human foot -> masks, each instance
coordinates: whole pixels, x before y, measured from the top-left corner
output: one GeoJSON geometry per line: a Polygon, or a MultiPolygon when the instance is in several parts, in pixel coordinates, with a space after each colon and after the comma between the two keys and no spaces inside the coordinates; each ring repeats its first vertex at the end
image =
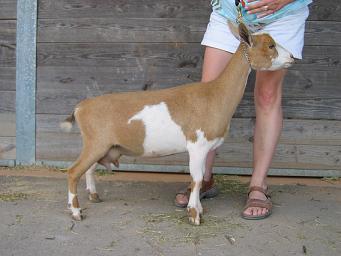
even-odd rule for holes
{"type": "Polygon", "coordinates": [[[249,190],[248,197],[247,201],[242,213],[242,218],[250,220],[257,220],[266,218],[271,215],[272,211],[272,201],[271,203],[270,197],[267,193],[267,189],[257,186],[252,186],[249,190]]]}
{"type": "MultiPolygon", "coordinates": [[[[212,198],[218,195],[218,190],[216,186],[214,186],[214,180],[212,179],[209,181],[203,181],[201,190],[200,191],[200,199],[204,199],[212,198]]],[[[180,191],[176,194],[175,200],[175,204],[177,207],[186,208],[188,204],[191,191],[191,189],[189,185],[187,188],[180,191]]]]}

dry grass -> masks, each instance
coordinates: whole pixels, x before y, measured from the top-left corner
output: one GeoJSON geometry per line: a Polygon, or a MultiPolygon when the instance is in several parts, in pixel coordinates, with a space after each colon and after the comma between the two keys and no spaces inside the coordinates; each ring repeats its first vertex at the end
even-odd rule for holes
{"type": "Polygon", "coordinates": [[[19,200],[22,200],[27,199],[28,195],[24,193],[18,192],[15,192],[11,193],[0,193],[0,201],[11,202],[19,200]]]}
{"type": "Polygon", "coordinates": [[[143,216],[145,223],[145,227],[141,230],[136,232],[158,243],[167,242],[173,242],[177,244],[190,242],[197,245],[201,240],[218,236],[232,233],[241,228],[247,228],[244,224],[236,222],[233,218],[227,217],[221,217],[207,214],[203,216],[202,222],[200,226],[194,226],[189,224],[186,211],[182,211],[180,212],[176,211],[172,213],[168,213],[150,214],[143,216]]]}
{"type": "Polygon", "coordinates": [[[239,194],[237,195],[243,194],[243,195],[247,193],[248,189],[248,185],[239,181],[228,175],[216,175],[215,178],[215,183],[216,183],[220,193],[223,194],[239,194]]]}

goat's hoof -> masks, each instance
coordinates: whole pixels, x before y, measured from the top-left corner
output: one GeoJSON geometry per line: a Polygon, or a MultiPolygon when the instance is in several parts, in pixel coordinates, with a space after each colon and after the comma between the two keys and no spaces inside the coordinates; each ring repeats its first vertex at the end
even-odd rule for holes
{"type": "Polygon", "coordinates": [[[76,221],[82,221],[84,219],[83,215],[79,214],[75,215],[72,214],[72,219],[76,221]]]}
{"type": "Polygon", "coordinates": [[[196,226],[200,225],[200,216],[199,211],[198,211],[194,208],[187,208],[188,215],[189,219],[189,223],[193,225],[198,225],[196,226]]]}
{"type": "Polygon", "coordinates": [[[89,193],[89,198],[90,202],[95,203],[99,203],[104,201],[100,199],[97,193],[89,193]]]}

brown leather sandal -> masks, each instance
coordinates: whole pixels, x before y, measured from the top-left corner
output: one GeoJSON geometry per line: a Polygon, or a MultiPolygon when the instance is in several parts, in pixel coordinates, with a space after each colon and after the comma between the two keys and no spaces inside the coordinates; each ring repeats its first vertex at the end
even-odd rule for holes
{"type": "MultiPolygon", "coordinates": [[[[204,179],[202,183],[202,187],[200,190],[200,199],[206,199],[216,197],[218,194],[218,190],[216,186],[214,186],[214,180],[212,179],[209,181],[204,181],[204,179]]],[[[190,185],[185,189],[181,190],[175,195],[182,195],[187,198],[187,202],[189,201],[190,193],[191,193],[191,189],[190,185]]],[[[177,201],[177,198],[175,198],[175,202],[174,202],[177,207],[183,208],[187,207],[187,204],[189,203],[181,203],[177,201]]]]}
{"type": "Polygon", "coordinates": [[[243,219],[252,220],[257,220],[264,219],[270,216],[272,212],[272,205],[271,198],[267,193],[267,189],[263,189],[262,187],[257,186],[253,186],[249,188],[249,191],[247,195],[248,198],[245,206],[241,215],[243,219]],[[261,215],[248,215],[243,212],[250,207],[256,207],[268,209],[266,213],[261,215]],[[256,199],[251,199],[249,198],[249,194],[254,191],[257,191],[262,193],[266,196],[266,200],[256,199]]]}

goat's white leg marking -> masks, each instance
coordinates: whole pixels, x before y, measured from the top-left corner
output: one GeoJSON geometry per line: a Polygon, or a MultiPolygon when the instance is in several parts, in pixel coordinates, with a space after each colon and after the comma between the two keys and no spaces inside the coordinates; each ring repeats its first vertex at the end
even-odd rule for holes
{"type": "Polygon", "coordinates": [[[96,189],[94,173],[96,169],[97,163],[94,163],[86,172],[86,190],[90,191],[88,192],[91,193],[96,193],[96,189]]]}
{"type": "Polygon", "coordinates": [[[76,199],[77,201],[76,195],[72,193],[69,190],[68,195],[68,208],[71,210],[73,219],[77,220],[81,220],[82,216],[81,218],[81,208],[78,207],[74,205],[74,199],[76,199]]]}
{"type": "Polygon", "coordinates": [[[205,170],[205,165],[207,153],[211,150],[216,148],[223,143],[223,138],[217,138],[211,141],[209,141],[205,138],[204,134],[201,130],[197,130],[197,141],[193,143],[188,140],[187,147],[189,154],[190,160],[189,165],[190,169],[190,173],[193,179],[191,195],[190,194],[189,202],[187,207],[189,215],[189,221],[196,225],[200,225],[200,215],[203,211],[203,209],[200,200],[200,190],[202,183],[203,177],[205,170]]]}
{"type": "Polygon", "coordinates": [[[145,136],[143,145],[144,149],[144,153],[143,156],[159,156],[172,154],[186,151],[186,138],[183,132],[181,127],[176,123],[172,119],[166,103],[162,102],[156,105],[147,105],[139,112],[130,118],[128,122],[128,126],[133,120],[140,120],[144,123],[145,127],[145,136]]]}
{"type": "Polygon", "coordinates": [[[99,197],[96,190],[95,177],[95,175],[94,175],[97,165],[97,163],[95,163],[87,170],[86,175],[86,188],[89,193],[89,200],[94,203],[98,203],[103,201],[99,198],[99,197]]]}

